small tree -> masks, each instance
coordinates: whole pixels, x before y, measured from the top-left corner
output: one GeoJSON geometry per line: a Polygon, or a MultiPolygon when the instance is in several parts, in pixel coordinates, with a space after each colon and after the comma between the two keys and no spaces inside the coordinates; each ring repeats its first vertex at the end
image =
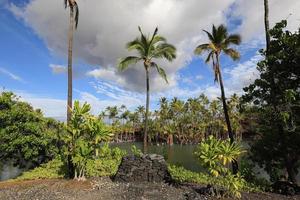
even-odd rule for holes
{"type": "Polygon", "coordinates": [[[219,140],[210,135],[208,139],[200,143],[195,153],[196,156],[200,162],[202,166],[203,166],[207,169],[209,173],[215,177],[212,181],[212,184],[225,186],[228,190],[229,193],[236,197],[240,198],[241,196],[239,191],[243,188],[244,180],[238,175],[232,175],[229,169],[229,165],[233,160],[237,160],[241,154],[245,152],[242,148],[241,144],[234,142],[232,143],[229,139],[225,140],[219,140]]]}
{"type": "Polygon", "coordinates": [[[296,177],[300,164],[300,136],[299,132],[300,116],[300,97],[299,93],[300,83],[300,35],[299,31],[294,33],[286,30],[287,22],[283,20],[270,30],[271,41],[268,53],[261,51],[266,58],[257,64],[260,72],[260,77],[255,82],[244,89],[246,93],[243,97],[245,102],[249,102],[254,104],[258,114],[258,125],[257,127],[258,137],[251,149],[253,160],[261,165],[270,174],[273,181],[278,180],[280,175],[287,174],[287,179],[296,184],[296,177]]]}
{"type": "Polygon", "coordinates": [[[104,125],[102,121],[93,116],[89,113],[91,108],[89,104],[85,103],[81,106],[78,101],[75,101],[74,106],[72,113],[70,122],[67,127],[68,133],[65,137],[64,140],[67,145],[67,149],[65,150],[65,154],[69,157],[70,155],[74,168],[74,172],[69,173],[74,175],[74,179],[81,180],[85,180],[85,174],[87,161],[95,156],[98,156],[98,150],[100,141],[101,142],[109,141],[112,136],[111,131],[104,125]]]}
{"type": "Polygon", "coordinates": [[[54,158],[59,152],[59,136],[60,130],[64,127],[60,123],[52,119],[45,118],[40,110],[34,110],[32,106],[25,102],[20,101],[18,97],[11,92],[2,92],[0,95],[0,161],[7,162],[9,161],[16,166],[23,167],[35,167],[54,158]]]}

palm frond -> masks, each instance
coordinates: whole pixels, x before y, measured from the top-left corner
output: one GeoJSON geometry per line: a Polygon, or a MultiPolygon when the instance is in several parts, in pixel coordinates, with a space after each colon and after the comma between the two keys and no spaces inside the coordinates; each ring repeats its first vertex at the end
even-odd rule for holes
{"type": "Polygon", "coordinates": [[[168,83],[167,76],[163,68],[159,67],[155,62],[151,62],[151,67],[155,67],[157,70],[159,74],[166,82],[167,83],[168,83]]]}
{"type": "Polygon", "coordinates": [[[148,41],[145,35],[144,35],[140,26],[138,26],[138,29],[141,35],[141,40],[140,40],[143,45],[143,46],[145,50],[146,55],[148,52],[148,41]]]}
{"type": "Polygon", "coordinates": [[[136,38],[136,39],[126,44],[126,48],[129,50],[127,51],[136,50],[140,53],[140,56],[145,55],[146,51],[145,53],[145,49],[144,45],[139,38],[136,38]]]}
{"type": "Polygon", "coordinates": [[[157,35],[153,38],[152,43],[153,44],[155,44],[159,42],[166,42],[166,39],[163,37],[159,35],[157,35]]]}
{"type": "Polygon", "coordinates": [[[226,38],[225,43],[227,45],[233,44],[238,45],[241,43],[241,36],[238,34],[232,34],[230,35],[226,38]]]}
{"type": "Polygon", "coordinates": [[[155,50],[151,56],[151,58],[164,58],[168,60],[169,61],[171,61],[176,58],[176,50],[175,46],[172,45],[167,43],[163,43],[158,45],[157,46],[155,50]]]}
{"type": "Polygon", "coordinates": [[[238,60],[240,57],[240,53],[234,49],[230,48],[226,49],[223,50],[225,54],[230,56],[233,60],[238,60]]]}
{"type": "Polygon", "coordinates": [[[135,64],[139,61],[143,59],[140,58],[135,56],[128,56],[128,57],[120,59],[118,66],[119,70],[122,71],[126,69],[129,65],[135,64]]]}
{"type": "Polygon", "coordinates": [[[211,62],[210,61],[212,58],[213,60],[214,51],[211,51],[208,55],[205,61],[205,63],[211,62]]]}
{"type": "Polygon", "coordinates": [[[77,3],[76,0],[74,5],[75,7],[75,27],[77,30],[79,18],[79,8],[77,3]]]}
{"type": "Polygon", "coordinates": [[[194,53],[195,55],[199,55],[203,53],[203,51],[206,51],[210,49],[209,46],[209,44],[202,44],[198,46],[197,46],[195,50],[194,49],[194,53]]]}
{"type": "Polygon", "coordinates": [[[68,5],[68,0],[64,0],[64,4],[65,8],[66,9],[68,5]]]}
{"type": "Polygon", "coordinates": [[[154,32],[150,41],[149,45],[152,45],[152,43],[154,39],[158,32],[158,28],[157,26],[154,32]]]}
{"type": "Polygon", "coordinates": [[[207,35],[209,39],[209,40],[213,42],[214,40],[214,39],[213,35],[209,32],[205,30],[203,30],[207,35]]]}

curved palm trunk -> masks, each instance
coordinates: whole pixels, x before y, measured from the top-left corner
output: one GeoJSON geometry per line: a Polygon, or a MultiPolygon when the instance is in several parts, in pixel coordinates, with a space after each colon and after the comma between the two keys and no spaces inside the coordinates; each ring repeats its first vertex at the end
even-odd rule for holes
{"type": "Polygon", "coordinates": [[[270,41],[269,26],[269,5],[268,0],[264,0],[264,13],[265,11],[264,16],[265,29],[266,39],[266,49],[267,53],[268,53],[270,46],[270,41]]]}
{"type": "Polygon", "coordinates": [[[145,119],[144,134],[143,143],[144,149],[144,153],[148,152],[147,151],[147,147],[148,131],[148,122],[149,108],[150,96],[149,91],[150,93],[149,75],[149,69],[147,65],[145,65],[146,73],[146,108],[145,119]]]}
{"type": "MultiPolygon", "coordinates": [[[[71,118],[72,106],[72,55],[73,39],[74,21],[74,14],[73,9],[70,9],[70,20],[68,38],[69,38],[68,45],[68,87],[67,106],[67,124],[69,124],[71,118]]],[[[69,178],[73,178],[75,174],[74,173],[75,168],[72,162],[71,155],[69,155],[67,159],[68,159],[68,166],[69,178]]]]}
{"type": "Polygon", "coordinates": [[[70,20],[68,38],[69,38],[68,45],[68,89],[67,106],[67,122],[68,124],[71,118],[72,104],[72,56],[73,40],[74,22],[74,14],[73,9],[70,9],[70,20]]]}
{"type": "MultiPolygon", "coordinates": [[[[230,142],[233,143],[235,139],[234,138],[234,134],[232,130],[232,129],[228,112],[228,108],[227,106],[225,93],[224,88],[221,71],[219,60],[219,54],[217,54],[216,57],[216,66],[218,71],[218,75],[221,92],[221,96],[223,107],[226,123],[228,131],[228,135],[230,139],[230,142]]],[[[236,174],[238,171],[238,164],[236,160],[233,160],[232,163],[232,168],[233,174],[236,174]]]]}

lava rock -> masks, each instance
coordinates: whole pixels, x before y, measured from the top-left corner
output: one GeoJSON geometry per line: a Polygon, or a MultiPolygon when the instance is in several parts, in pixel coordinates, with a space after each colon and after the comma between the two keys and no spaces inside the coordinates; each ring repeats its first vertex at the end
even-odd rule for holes
{"type": "Polygon", "coordinates": [[[165,182],[170,183],[171,181],[171,177],[168,171],[168,168],[163,156],[155,154],[145,154],[140,157],[138,156],[127,156],[123,157],[121,163],[115,176],[113,179],[118,182],[165,182]]]}
{"type": "Polygon", "coordinates": [[[297,185],[287,181],[279,181],[275,182],[272,186],[273,191],[276,193],[282,194],[284,195],[288,195],[293,196],[291,195],[299,194],[300,190],[299,186],[297,186],[297,185]]]}

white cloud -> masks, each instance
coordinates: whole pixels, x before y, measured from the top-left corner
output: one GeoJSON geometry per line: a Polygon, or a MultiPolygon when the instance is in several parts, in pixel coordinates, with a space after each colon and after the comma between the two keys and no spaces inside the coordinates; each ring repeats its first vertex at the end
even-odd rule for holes
{"type": "Polygon", "coordinates": [[[238,94],[242,94],[243,92],[243,88],[249,85],[254,82],[258,77],[259,79],[259,72],[257,69],[257,64],[261,59],[262,61],[262,56],[258,54],[256,54],[250,59],[249,60],[242,63],[237,64],[237,66],[231,69],[227,68],[224,69],[224,73],[230,77],[226,80],[225,79],[225,84],[233,91],[238,94]]]}
{"type": "MultiPolygon", "coordinates": [[[[163,84],[164,80],[158,77],[157,73],[151,73],[152,80],[151,84],[153,91],[160,91],[174,86],[176,81],[176,72],[192,60],[194,46],[204,39],[202,29],[209,29],[212,23],[218,24],[226,22],[225,12],[234,1],[234,0],[213,1],[209,0],[189,0],[189,3],[182,0],[144,0],[140,1],[128,0],[105,0],[101,1],[97,0],[82,0],[78,1],[80,12],[80,16],[78,29],[75,34],[74,49],[74,55],[75,61],[80,59],[91,65],[99,65],[103,67],[99,69],[102,74],[106,70],[112,72],[111,68],[115,68],[117,59],[129,54],[125,49],[125,44],[129,41],[135,38],[138,34],[137,26],[140,24],[146,33],[152,32],[157,25],[159,28],[159,33],[165,36],[169,42],[177,46],[178,52],[178,58],[172,63],[160,62],[161,66],[165,68],[170,80],[170,85],[163,84]]],[[[53,53],[65,56],[67,52],[68,10],[65,11],[60,1],[38,0],[32,0],[23,8],[18,8],[15,6],[11,5],[11,10],[16,16],[20,17],[44,40],[48,47],[53,53]]],[[[122,73],[115,73],[114,80],[121,80],[121,85],[127,89],[138,91],[144,91],[145,80],[143,67],[137,67],[129,69],[122,73]]],[[[98,71],[91,71],[92,74],[98,71]]]]}
{"type": "Polygon", "coordinates": [[[24,83],[26,82],[19,76],[9,71],[4,68],[0,67],[0,73],[1,73],[11,78],[11,79],[24,83]]]}
{"type": "MultiPolygon", "coordinates": [[[[262,0],[236,0],[233,15],[242,19],[242,24],[238,31],[242,34],[244,40],[248,40],[264,34],[264,5],[262,0]]],[[[270,27],[274,27],[275,23],[279,22],[284,19],[288,19],[288,29],[294,31],[299,28],[300,20],[300,0],[273,0],[269,2],[269,11],[270,27]]]]}
{"type": "Polygon", "coordinates": [[[63,74],[67,72],[67,67],[62,65],[52,64],[50,64],[49,67],[51,68],[52,72],[52,73],[57,74],[63,74]]]}

